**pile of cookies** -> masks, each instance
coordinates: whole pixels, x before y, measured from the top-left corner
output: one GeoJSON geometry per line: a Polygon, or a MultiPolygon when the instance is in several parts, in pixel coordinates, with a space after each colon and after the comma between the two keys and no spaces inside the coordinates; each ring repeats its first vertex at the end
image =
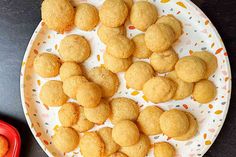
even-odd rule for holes
{"type": "MultiPolygon", "coordinates": [[[[110,98],[117,92],[120,83],[116,73],[125,72],[126,87],[138,90],[142,90],[147,100],[156,104],[172,100],[182,100],[192,95],[195,100],[200,103],[208,103],[216,97],[216,87],[208,78],[217,70],[217,59],[213,54],[203,51],[194,53],[180,59],[172,46],[182,34],[182,23],[172,15],[158,17],[157,8],[152,3],[145,1],[138,1],[134,4],[132,0],[106,0],[98,11],[94,5],[86,3],[79,3],[75,10],[69,0],[44,0],[42,4],[42,18],[48,28],[61,33],[70,30],[73,25],[84,31],[91,31],[101,22],[97,32],[99,38],[106,46],[106,51],[103,55],[104,66],[95,67],[85,72],[81,65],[92,54],[89,42],[85,37],[75,34],[66,36],[60,43],[58,57],[45,51],[37,55],[34,61],[34,70],[40,77],[47,78],[59,76],[61,80],[50,80],[41,87],[40,98],[43,104],[49,107],[60,107],[58,114],[61,125],[57,130],[52,138],[53,144],[62,152],[71,152],[79,146],[81,153],[84,157],[145,157],[152,146],[148,136],[162,134],[179,141],[189,140],[196,135],[198,128],[197,120],[191,113],[173,109],[165,111],[155,106],[148,106],[141,111],[137,102],[126,97],[110,98]],[[143,32],[130,39],[126,35],[125,22],[129,20],[134,27],[143,32]],[[104,127],[96,131],[88,131],[96,125],[102,125],[108,118],[114,126],[113,128],[104,127]],[[137,59],[149,59],[150,63],[142,61],[133,62],[133,57],[137,59]]],[[[154,143],[154,157],[172,157],[176,154],[174,147],[166,142],[154,143]]]]}

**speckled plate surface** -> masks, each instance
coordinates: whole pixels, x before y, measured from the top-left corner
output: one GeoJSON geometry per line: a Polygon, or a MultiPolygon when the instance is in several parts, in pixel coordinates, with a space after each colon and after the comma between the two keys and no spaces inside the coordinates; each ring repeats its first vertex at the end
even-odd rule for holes
{"type": "MultiPolygon", "coordinates": [[[[156,105],[166,110],[176,108],[188,111],[197,117],[199,124],[199,131],[196,137],[188,141],[182,142],[178,142],[163,135],[158,135],[150,137],[153,143],[160,141],[167,141],[173,144],[177,151],[177,157],[188,157],[203,156],[212,144],[220,131],[225,119],[228,110],[231,92],[231,72],[226,50],[222,41],[215,28],[210,21],[199,8],[197,8],[190,0],[152,0],[151,2],[157,6],[159,15],[173,14],[183,23],[184,33],[174,45],[174,49],[178,52],[179,56],[182,57],[190,54],[196,50],[207,50],[213,53],[218,59],[219,66],[215,74],[210,79],[217,85],[217,96],[213,102],[202,105],[196,102],[190,97],[184,100],[178,101],[171,101],[166,103],[154,104],[145,100],[141,91],[137,91],[125,88],[124,74],[119,72],[119,76],[121,84],[118,93],[113,97],[123,96],[131,98],[137,101],[142,108],[151,105],[156,105]]],[[[62,38],[69,34],[77,34],[85,36],[90,42],[92,49],[92,55],[83,65],[88,69],[103,64],[103,54],[106,47],[100,41],[97,35],[97,28],[90,32],[85,32],[75,28],[73,30],[62,35],[50,30],[41,22],[36,29],[30,41],[22,63],[21,80],[21,92],[22,104],[27,121],[32,132],[38,142],[44,151],[51,157],[68,156],[68,157],[81,156],[79,148],[70,153],[64,154],[58,151],[51,142],[51,137],[54,133],[54,131],[60,124],[57,115],[59,108],[49,108],[43,105],[39,98],[39,92],[41,87],[48,79],[44,79],[40,77],[33,72],[33,60],[37,54],[46,51],[58,55],[58,46],[62,38]]],[[[139,33],[129,22],[126,23],[128,36],[131,37],[139,33]]],[[[103,1],[99,0],[87,0],[91,3],[99,8],[103,1]]],[[[106,126],[112,126],[108,120],[103,126],[96,126],[93,130],[106,126]]],[[[153,157],[153,148],[147,156],[153,157]]],[[[57,77],[49,80],[60,79],[57,77]]]]}

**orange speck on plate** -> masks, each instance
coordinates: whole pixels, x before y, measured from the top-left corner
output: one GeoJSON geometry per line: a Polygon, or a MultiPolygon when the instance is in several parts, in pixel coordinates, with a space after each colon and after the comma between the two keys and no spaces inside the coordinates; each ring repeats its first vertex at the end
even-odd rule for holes
{"type": "Polygon", "coordinates": [[[218,110],[214,112],[216,113],[214,114],[217,114],[218,115],[222,113],[222,110],[218,110]]]}
{"type": "Polygon", "coordinates": [[[161,0],[161,3],[166,3],[170,1],[171,0],[161,0]]]}
{"type": "Polygon", "coordinates": [[[206,142],[205,140],[205,145],[210,145],[211,143],[210,139],[209,141],[208,139],[206,142]]]}
{"type": "Polygon", "coordinates": [[[100,55],[97,55],[97,60],[100,61],[100,55]]]}
{"type": "Polygon", "coordinates": [[[212,36],[210,33],[208,37],[211,38],[212,36]]]}
{"type": "Polygon", "coordinates": [[[48,39],[52,38],[50,37],[52,36],[48,35],[48,39]]]}
{"type": "Polygon", "coordinates": [[[130,94],[134,96],[135,96],[139,94],[139,92],[138,91],[134,91],[130,94]]]}
{"type": "Polygon", "coordinates": [[[130,30],[134,30],[135,28],[135,26],[132,26],[132,25],[128,27],[130,30]]]}
{"type": "Polygon", "coordinates": [[[40,86],[41,85],[41,81],[39,80],[37,80],[37,84],[40,86]]]}
{"type": "Polygon", "coordinates": [[[33,50],[35,54],[38,54],[38,50],[35,49],[33,50]]]}
{"type": "Polygon", "coordinates": [[[223,49],[224,48],[221,48],[217,49],[215,54],[219,54],[223,49]]]}
{"type": "Polygon", "coordinates": [[[186,9],[187,8],[183,2],[177,2],[176,4],[186,9]]]}
{"type": "Polygon", "coordinates": [[[191,50],[189,50],[189,54],[192,55],[193,51],[191,50]]]}
{"type": "Polygon", "coordinates": [[[215,44],[216,43],[212,43],[211,46],[211,48],[213,48],[215,44]]]}
{"type": "Polygon", "coordinates": [[[40,137],[41,135],[41,133],[39,131],[36,135],[36,137],[40,137]]]}
{"type": "Polygon", "coordinates": [[[225,80],[225,82],[229,80],[229,77],[226,77],[225,80]]]}
{"type": "Polygon", "coordinates": [[[188,109],[188,105],[187,104],[183,104],[183,107],[186,109],[188,109]]]}
{"type": "Polygon", "coordinates": [[[43,140],[44,144],[47,145],[49,144],[49,142],[45,140],[43,140]]]}
{"type": "Polygon", "coordinates": [[[56,51],[58,47],[58,46],[56,43],[54,47],[56,51]]]}
{"type": "Polygon", "coordinates": [[[171,137],[169,137],[168,136],[167,141],[171,139],[171,137]]]}
{"type": "Polygon", "coordinates": [[[211,109],[214,107],[212,106],[214,105],[210,104],[207,106],[211,109]]]}
{"type": "Polygon", "coordinates": [[[208,25],[209,24],[209,20],[206,20],[205,23],[205,25],[208,25]]]}
{"type": "Polygon", "coordinates": [[[203,138],[206,139],[207,138],[207,134],[205,133],[204,132],[203,138]]]}
{"type": "Polygon", "coordinates": [[[228,53],[226,52],[225,51],[224,56],[228,56],[228,53]]]}
{"type": "Polygon", "coordinates": [[[144,94],[142,97],[147,103],[148,101],[148,100],[144,94]]]}

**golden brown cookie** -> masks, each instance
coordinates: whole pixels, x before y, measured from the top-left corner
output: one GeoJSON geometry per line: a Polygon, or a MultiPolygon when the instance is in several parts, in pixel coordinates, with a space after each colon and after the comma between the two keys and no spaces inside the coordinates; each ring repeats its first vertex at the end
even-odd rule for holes
{"type": "Polygon", "coordinates": [[[197,57],[193,56],[187,56],[182,58],[176,63],[175,68],[175,70],[177,74],[177,76],[181,79],[186,82],[196,82],[206,77],[206,69],[207,71],[206,63],[201,59],[197,57]]]}
{"type": "Polygon", "coordinates": [[[128,69],[125,74],[126,86],[137,90],[142,90],[144,84],[150,79],[154,76],[154,71],[150,64],[142,61],[138,61],[140,62],[134,62],[128,69]]]}
{"type": "Polygon", "coordinates": [[[53,77],[57,76],[59,74],[59,70],[61,65],[60,60],[57,56],[49,53],[42,53],[37,55],[34,61],[34,71],[39,75],[46,78],[53,77]]]}
{"type": "Polygon", "coordinates": [[[128,156],[120,152],[117,152],[112,154],[108,157],[128,157],[128,156]]]}
{"type": "Polygon", "coordinates": [[[46,82],[42,87],[40,91],[40,98],[44,105],[51,107],[54,107],[63,105],[68,99],[67,95],[64,93],[63,88],[63,83],[61,81],[51,80],[47,82],[46,82]]]}
{"type": "Polygon", "coordinates": [[[77,147],[79,143],[79,136],[76,131],[71,128],[61,127],[55,132],[55,133],[52,138],[52,142],[58,150],[59,150],[64,153],[70,152],[77,148],[77,147]]]}
{"type": "Polygon", "coordinates": [[[205,79],[209,78],[216,70],[218,66],[218,64],[217,59],[215,55],[209,52],[205,51],[201,51],[199,52],[195,52],[191,55],[201,58],[204,62],[205,61],[207,67],[206,76],[205,74],[205,79]]]}
{"type": "Polygon", "coordinates": [[[160,123],[159,121],[160,117],[163,112],[163,110],[155,106],[148,106],[143,110],[141,111],[137,120],[137,124],[141,132],[142,131],[144,134],[149,135],[153,135],[160,134],[162,132],[160,127],[160,123]]]}
{"type": "Polygon", "coordinates": [[[130,15],[130,20],[133,25],[138,29],[142,31],[144,31],[150,26],[155,23],[158,17],[158,13],[156,8],[152,3],[145,1],[137,1],[132,7],[130,15]]]}
{"type": "Polygon", "coordinates": [[[167,25],[163,24],[154,24],[150,26],[145,33],[145,40],[147,48],[154,52],[162,52],[169,49],[173,43],[173,42],[175,39],[175,34],[171,27],[167,25]]]}
{"type": "Polygon", "coordinates": [[[150,58],[150,62],[155,71],[157,71],[159,73],[164,73],[169,72],[173,70],[174,70],[175,66],[175,65],[177,62],[179,58],[178,59],[178,55],[174,50],[174,49],[170,48],[172,49],[169,49],[161,53],[153,53],[150,58]]]}
{"type": "Polygon", "coordinates": [[[104,56],[104,66],[108,69],[114,73],[122,72],[127,70],[132,63],[132,57],[121,59],[123,58],[118,58],[114,57],[108,53],[105,53],[104,56]]]}
{"type": "Polygon", "coordinates": [[[97,133],[93,132],[86,132],[81,138],[79,145],[81,153],[83,156],[84,157],[100,157],[104,156],[105,151],[105,147],[104,143],[97,133]]]}
{"type": "Polygon", "coordinates": [[[122,0],[106,0],[103,4],[100,10],[99,11],[99,16],[102,24],[108,27],[117,27],[122,25],[125,21],[128,15],[128,9],[124,1],[122,0]]]}
{"type": "Polygon", "coordinates": [[[75,20],[75,24],[79,29],[87,31],[90,31],[96,27],[99,21],[99,16],[98,11],[96,7],[90,4],[86,3],[82,3],[78,5],[76,9],[75,20]]]}
{"type": "Polygon", "coordinates": [[[151,56],[152,52],[147,48],[144,37],[146,36],[143,34],[139,34],[137,35],[136,36],[132,38],[133,43],[134,41],[135,49],[133,55],[133,56],[141,59],[144,58],[149,58],[151,56]]]}
{"type": "Polygon", "coordinates": [[[168,111],[166,111],[161,115],[160,120],[160,125],[162,132],[168,136],[169,137],[176,137],[184,135],[189,129],[189,122],[188,118],[184,112],[176,109],[172,109],[168,111]]]}
{"type": "Polygon", "coordinates": [[[87,83],[83,83],[78,87],[76,97],[78,104],[79,104],[85,107],[95,107],[99,104],[102,94],[101,88],[95,83],[89,82],[85,82],[87,83]]]}
{"type": "Polygon", "coordinates": [[[143,90],[144,94],[149,101],[156,103],[165,102],[170,100],[174,95],[177,87],[175,83],[176,82],[174,82],[168,78],[164,77],[160,77],[156,76],[158,77],[154,77],[146,82],[143,87],[143,90]]]}
{"type": "Polygon", "coordinates": [[[89,71],[87,75],[90,80],[96,83],[101,87],[102,91],[102,96],[105,97],[110,97],[114,95],[118,89],[119,85],[119,80],[116,74],[115,74],[103,67],[95,67],[89,71]]]}
{"type": "Polygon", "coordinates": [[[115,142],[121,146],[130,146],[136,144],[139,140],[140,135],[139,133],[138,126],[137,128],[136,124],[129,120],[121,120],[123,121],[119,121],[114,127],[112,131],[112,137],[115,142]]]}
{"type": "Polygon", "coordinates": [[[193,93],[193,97],[197,102],[202,103],[206,103],[210,102],[215,98],[216,94],[217,93],[215,84],[211,81],[207,80],[202,80],[198,82],[197,82],[194,87],[193,93]]]}
{"type": "Polygon", "coordinates": [[[108,53],[114,57],[119,58],[127,58],[131,56],[133,54],[135,46],[134,45],[133,41],[132,41],[123,35],[115,35],[117,36],[113,36],[109,39],[111,40],[107,43],[106,53],[108,53]]]}
{"type": "Polygon", "coordinates": [[[70,77],[65,80],[64,79],[63,86],[63,90],[65,94],[71,98],[76,99],[76,95],[78,87],[82,84],[86,82],[88,82],[88,80],[83,76],[72,76],[70,77]]]}
{"type": "Polygon", "coordinates": [[[4,136],[0,135],[0,149],[1,147],[0,152],[0,157],[4,157],[8,151],[9,149],[9,144],[7,140],[4,136]]]}
{"type": "Polygon", "coordinates": [[[173,98],[175,100],[181,100],[191,95],[193,91],[194,83],[189,83],[182,80],[178,77],[175,71],[173,71],[167,74],[168,79],[169,78],[177,84],[177,88],[175,94],[173,98]]]}
{"type": "Polygon", "coordinates": [[[175,152],[175,148],[170,144],[166,142],[158,142],[160,143],[155,143],[154,146],[154,156],[157,157],[174,157],[176,153],[175,152]]]}
{"type": "Polygon", "coordinates": [[[178,137],[174,137],[175,140],[180,141],[184,141],[188,140],[192,138],[196,135],[198,128],[198,123],[196,119],[191,113],[187,112],[184,113],[187,115],[189,122],[189,130],[183,135],[178,137]]]}
{"type": "Polygon", "coordinates": [[[91,129],[91,127],[92,129],[94,125],[95,124],[86,119],[85,115],[84,114],[84,108],[81,106],[79,106],[79,117],[77,122],[71,127],[74,129],[79,133],[87,131],[91,129]]]}
{"type": "Polygon", "coordinates": [[[113,124],[115,124],[122,120],[129,120],[134,121],[138,118],[139,112],[139,107],[137,103],[133,100],[128,98],[122,97],[118,98],[114,98],[110,103],[112,111],[112,113],[110,119],[113,124]]]}
{"type": "Polygon", "coordinates": [[[149,140],[148,136],[147,136],[143,134],[141,134],[140,137],[139,141],[135,144],[130,146],[125,147],[121,147],[121,150],[120,151],[125,154],[129,156],[127,157],[145,157],[148,153],[151,146],[150,140],[149,140]]]}
{"type": "Polygon", "coordinates": [[[59,48],[59,53],[63,61],[74,61],[78,63],[84,62],[90,55],[91,52],[89,42],[83,37],[79,35],[72,34],[65,37],[61,42],[59,48]]]}
{"type": "Polygon", "coordinates": [[[62,126],[69,127],[77,123],[77,122],[79,118],[79,112],[78,108],[79,109],[77,104],[73,103],[65,103],[60,109],[58,113],[58,116],[60,121],[62,125],[62,126]]]}
{"type": "Polygon", "coordinates": [[[99,104],[95,107],[89,108],[84,108],[84,113],[86,118],[90,121],[97,124],[103,124],[109,116],[111,112],[111,109],[109,104],[107,100],[102,99],[99,104]]]}
{"type": "Polygon", "coordinates": [[[126,29],[123,25],[118,27],[108,27],[104,25],[101,25],[98,30],[97,32],[98,36],[100,39],[104,44],[108,44],[110,40],[111,37],[118,35],[125,35],[126,33],[126,29]]]}
{"type": "Polygon", "coordinates": [[[74,20],[75,12],[73,7],[69,1],[70,0],[44,0],[42,4],[41,10],[41,14],[43,22],[45,22],[48,28],[56,31],[60,33],[62,33],[65,31],[69,30],[74,23],[74,20]]]}
{"type": "Polygon", "coordinates": [[[103,141],[105,145],[105,156],[109,156],[110,154],[114,153],[119,150],[120,146],[113,141],[112,136],[112,128],[106,127],[103,128],[98,131],[98,135],[100,136],[103,141]]]}
{"type": "Polygon", "coordinates": [[[175,33],[175,40],[177,40],[181,35],[183,31],[182,30],[182,25],[181,23],[175,16],[171,15],[166,15],[161,17],[157,20],[157,24],[162,23],[168,25],[172,28],[175,33]]]}
{"type": "Polygon", "coordinates": [[[75,62],[64,62],[60,68],[60,77],[62,81],[63,81],[68,78],[72,76],[75,76],[82,75],[82,70],[80,66],[80,65],[75,62]]]}

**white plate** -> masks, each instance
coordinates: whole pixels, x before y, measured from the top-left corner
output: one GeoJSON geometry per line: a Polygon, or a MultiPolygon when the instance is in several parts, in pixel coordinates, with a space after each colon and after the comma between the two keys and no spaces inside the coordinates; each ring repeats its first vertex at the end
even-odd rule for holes
{"type": "MultiPolygon", "coordinates": [[[[178,53],[180,57],[188,55],[193,51],[198,50],[207,50],[215,54],[218,60],[219,67],[214,75],[210,79],[217,85],[217,96],[215,100],[208,104],[201,105],[190,98],[180,101],[171,101],[166,103],[154,104],[166,110],[176,108],[188,111],[192,113],[197,117],[199,124],[199,131],[196,137],[188,141],[182,142],[178,142],[163,135],[158,135],[151,137],[152,142],[167,141],[173,144],[176,148],[178,157],[188,157],[203,156],[212,144],[220,131],[225,119],[228,110],[231,92],[231,74],[229,62],[224,45],[220,37],[215,28],[210,21],[199,8],[189,1],[181,0],[152,0],[151,2],[157,6],[159,15],[173,14],[183,23],[184,33],[178,41],[174,44],[174,48],[178,53]]],[[[36,29],[30,41],[23,60],[21,75],[21,92],[22,104],[27,121],[35,138],[43,149],[50,157],[57,156],[80,156],[79,148],[72,152],[67,154],[61,154],[54,146],[51,142],[51,137],[55,130],[60,124],[58,120],[57,113],[59,108],[48,108],[43,105],[38,97],[41,86],[48,80],[59,79],[59,77],[47,79],[43,79],[34,73],[32,64],[34,59],[37,54],[46,51],[58,55],[58,46],[62,38],[69,34],[77,34],[85,36],[90,42],[92,49],[92,55],[84,64],[87,69],[103,64],[103,54],[106,47],[100,41],[96,33],[97,28],[89,33],[75,28],[71,31],[62,35],[47,29],[45,25],[41,22],[36,29]]],[[[123,96],[131,98],[137,101],[143,108],[148,105],[154,105],[150,102],[146,102],[143,98],[143,93],[140,91],[135,91],[131,89],[126,89],[122,72],[119,76],[121,83],[119,90],[114,97],[123,96]]],[[[140,32],[134,29],[131,24],[126,22],[128,36],[131,37],[140,32]]],[[[88,0],[88,2],[98,7],[102,4],[102,0],[88,0]]],[[[153,157],[153,150],[151,150],[148,156],[153,157]]],[[[111,125],[110,122],[106,122],[105,125],[111,125]]],[[[104,126],[94,127],[93,130],[104,126]]]]}

